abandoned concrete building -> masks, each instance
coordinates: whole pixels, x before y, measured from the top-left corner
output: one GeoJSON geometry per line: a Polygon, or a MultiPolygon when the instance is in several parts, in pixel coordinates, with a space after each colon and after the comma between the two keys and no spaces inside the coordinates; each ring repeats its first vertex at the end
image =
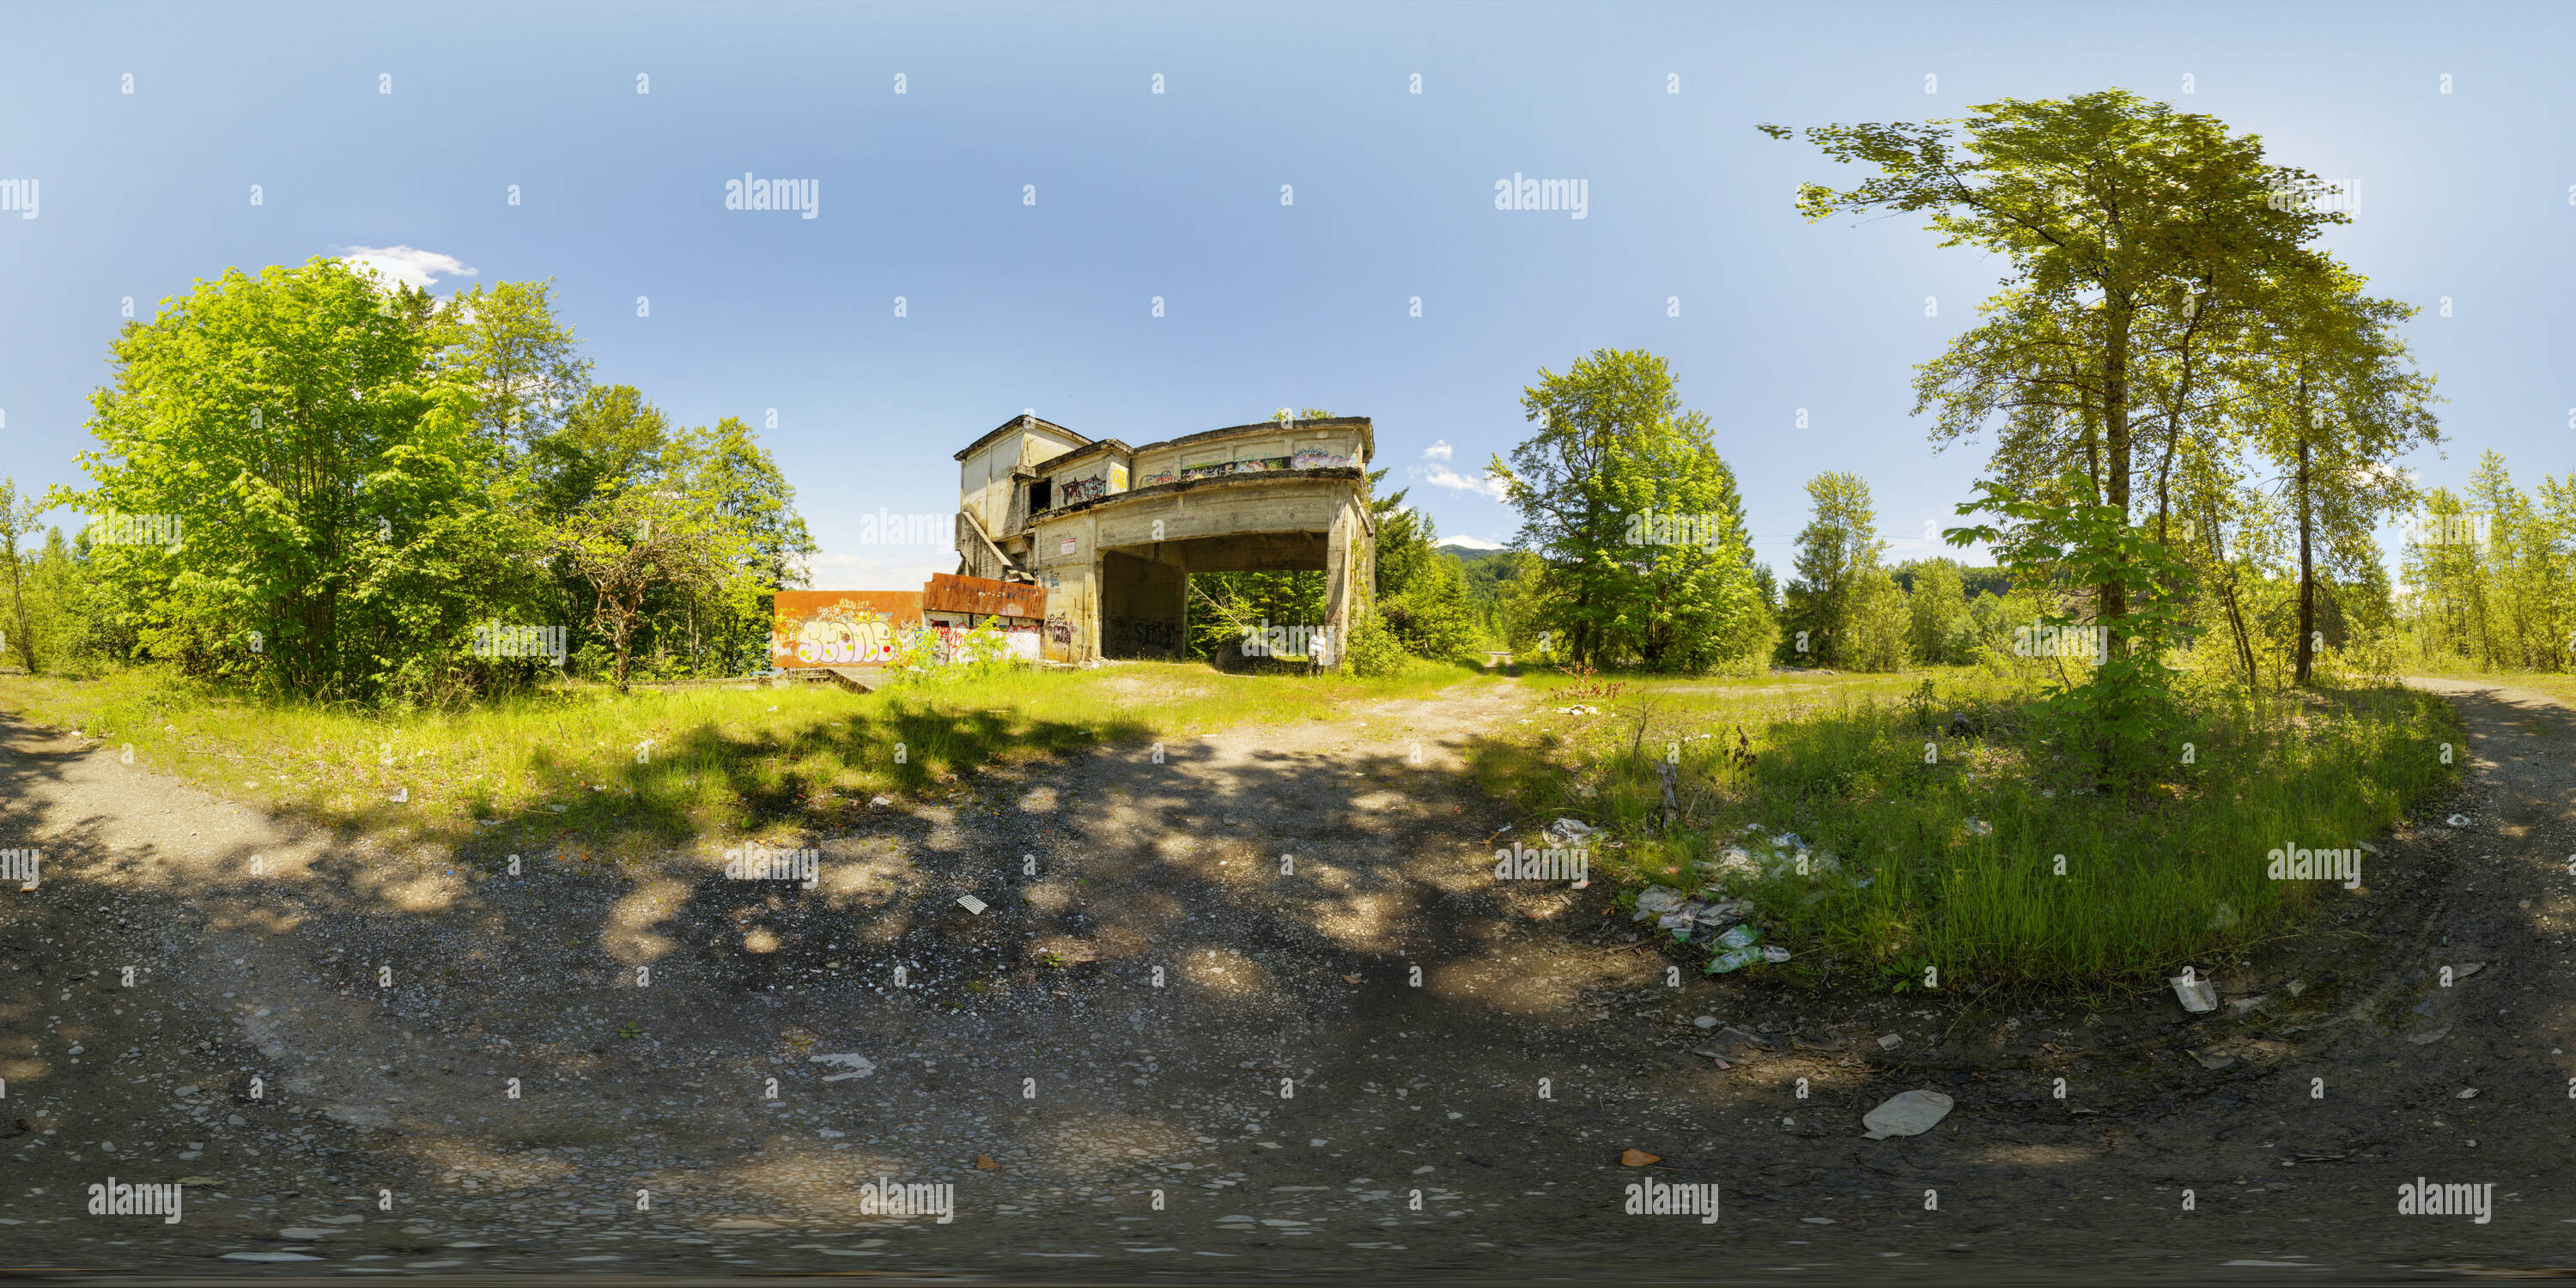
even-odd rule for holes
{"type": "Polygon", "coordinates": [[[1365,494],[1365,466],[1373,454],[1373,429],[1367,417],[1270,422],[1213,430],[1134,447],[1114,438],[1094,440],[1030,414],[1004,423],[954,455],[962,467],[956,541],[961,575],[1038,584],[1047,591],[1044,655],[1048,660],[1078,662],[1100,658],[1180,658],[1187,650],[1190,612],[1187,576],[1201,572],[1324,571],[1327,621],[1294,625],[1325,627],[1337,645],[1373,586],[1374,535],[1365,494]]]}

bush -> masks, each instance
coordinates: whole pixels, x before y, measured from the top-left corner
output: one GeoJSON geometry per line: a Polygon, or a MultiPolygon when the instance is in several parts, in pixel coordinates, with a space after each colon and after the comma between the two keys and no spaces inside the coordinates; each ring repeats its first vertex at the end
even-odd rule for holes
{"type": "Polygon", "coordinates": [[[1345,654],[1345,664],[1353,674],[1370,679],[1400,674],[1410,663],[1411,657],[1375,608],[1371,607],[1355,616],[1345,654]]]}

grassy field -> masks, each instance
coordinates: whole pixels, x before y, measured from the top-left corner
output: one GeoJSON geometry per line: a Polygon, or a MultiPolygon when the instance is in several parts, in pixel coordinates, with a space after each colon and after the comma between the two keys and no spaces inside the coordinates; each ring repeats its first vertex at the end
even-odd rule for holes
{"type": "Polygon", "coordinates": [[[1790,973],[1821,981],[1856,971],[1890,988],[1919,986],[1928,967],[1945,986],[2038,985],[2059,989],[2145,982],[2296,928],[2316,900],[2346,897],[2333,883],[2272,881],[2265,871],[2273,847],[2348,848],[2374,836],[2417,801],[2457,780],[2434,749],[2462,734],[2441,700],[2390,685],[2258,697],[2215,690],[2189,692],[2170,768],[2115,794],[2098,793],[2032,709],[2036,677],[1962,669],[1872,677],[1771,677],[1741,684],[1554,677],[1531,739],[1486,747],[1475,767],[1484,785],[1536,819],[1567,815],[1608,828],[1618,840],[1593,857],[1625,884],[1661,883],[1692,894],[1708,882],[1755,903],[1772,939],[1799,954],[1790,973]],[[1654,761],[1677,754],[1677,814],[1668,825],[1654,761]],[[1795,847],[1768,843],[1785,832],[1807,843],[1809,871],[1796,871],[1795,847]]]}
{"type": "Polygon", "coordinates": [[[620,696],[600,686],[573,686],[457,712],[399,716],[263,702],[143,667],[87,680],[0,674],[0,706],[40,723],[80,732],[227,797],[329,825],[375,830],[397,841],[462,840],[485,821],[511,824],[515,832],[578,842],[609,857],[666,847],[705,832],[759,836],[864,817],[874,796],[963,799],[956,774],[1111,743],[1139,743],[1242,723],[1337,719],[1353,702],[1422,695],[1475,676],[1469,668],[1426,664],[1393,679],[1226,675],[1201,664],[1135,663],[1078,672],[1024,670],[863,695],[829,687],[760,688],[715,686],[620,696]]]}

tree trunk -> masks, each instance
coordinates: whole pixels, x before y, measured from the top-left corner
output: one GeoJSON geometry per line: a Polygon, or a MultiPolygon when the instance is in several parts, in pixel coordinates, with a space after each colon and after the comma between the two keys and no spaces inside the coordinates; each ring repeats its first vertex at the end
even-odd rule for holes
{"type": "Polygon", "coordinates": [[[2255,656],[2237,592],[2235,572],[2225,556],[2221,530],[2212,514],[2205,518],[2209,522],[2211,550],[2216,566],[2223,576],[2220,584],[2221,594],[2239,659],[2245,671],[2249,692],[2257,687],[2258,679],[2255,656]]]}
{"type": "MultiPolygon", "coordinates": [[[[2106,299],[2103,414],[2106,457],[2104,472],[2106,503],[2117,508],[2120,522],[2125,525],[2129,516],[2131,452],[2127,376],[2131,302],[2117,293],[2106,299]]],[[[2108,656],[2121,656],[2126,644],[2126,635],[2117,628],[2127,612],[2125,583],[2115,574],[2103,583],[2098,615],[2106,635],[2105,645],[2108,656]]]]}
{"type": "Polygon", "coordinates": [[[2304,687],[2311,684],[2313,673],[2314,587],[2312,557],[2312,520],[2310,487],[2311,453],[2308,418],[2308,383],[2303,369],[2299,379],[2296,411],[2299,416],[2297,491],[2299,535],[2300,593],[2295,684],[2304,687]]]}
{"type": "Polygon", "coordinates": [[[22,581],[23,571],[13,538],[7,552],[10,569],[16,651],[26,672],[31,676],[37,673],[37,660],[35,655],[29,615],[25,606],[22,581]]]}

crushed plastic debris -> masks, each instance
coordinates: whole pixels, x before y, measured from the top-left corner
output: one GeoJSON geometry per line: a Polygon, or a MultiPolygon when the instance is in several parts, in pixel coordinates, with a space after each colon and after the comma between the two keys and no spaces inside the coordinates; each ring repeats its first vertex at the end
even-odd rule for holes
{"type": "Polygon", "coordinates": [[[1685,899],[1683,892],[1659,885],[1651,885],[1638,894],[1635,904],[1635,910],[1632,919],[1640,921],[1671,912],[1681,906],[1685,899]]]}
{"type": "Polygon", "coordinates": [[[853,1053],[812,1055],[808,1062],[832,1065],[845,1071],[825,1076],[822,1081],[828,1083],[853,1078],[867,1078],[875,1072],[876,1065],[864,1056],[853,1053]]]}
{"type": "Polygon", "coordinates": [[[2188,1012],[2203,1013],[2215,1010],[2219,1001],[2215,983],[2206,977],[2190,976],[2178,976],[2168,979],[2178,999],[2188,1012]]]}
{"type": "Polygon", "coordinates": [[[1581,846],[1599,830],[1576,819],[1561,817],[1544,829],[1543,836],[1555,847],[1568,848],[1581,846]]]}
{"type": "Polygon", "coordinates": [[[1964,822],[1971,834],[1979,836],[1993,835],[1994,825],[1990,822],[1969,816],[1964,822]]]}
{"type": "Polygon", "coordinates": [[[2447,826],[2455,828],[2467,826],[2470,821],[2467,815],[2455,814],[2448,817],[2446,821],[2447,826]]]}
{"type": "Polygon", "coordinates": [[[1939,1123],[1955,1105],[1952,1098],[1939,1092],[1918,1089],[1904,1092],[1882,1103],[1864,1116],[1865,1138],[1874,1140],[1897,1136],[1920,1135],[1939,1123]]]}

